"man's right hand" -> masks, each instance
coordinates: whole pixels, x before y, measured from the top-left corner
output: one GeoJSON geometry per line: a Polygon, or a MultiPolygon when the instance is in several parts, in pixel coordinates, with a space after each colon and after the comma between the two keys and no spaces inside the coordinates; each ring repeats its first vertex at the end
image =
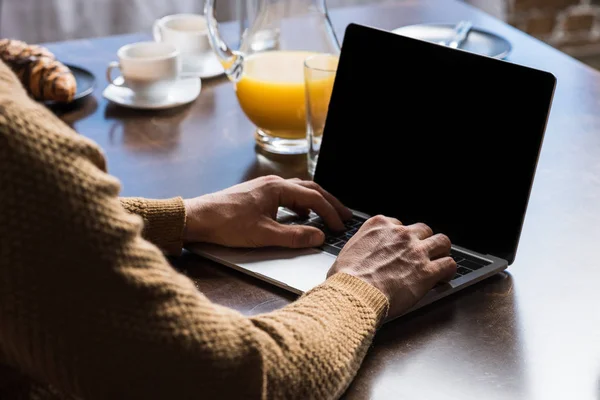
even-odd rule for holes
{"type": "Polygon", "coordinates": [[[426,225],[421,223],[408,226],[404,226],[399,220],[382,216],[376,216],[369,219],[344,247],[328,274],[330,276],[338,272],[343,272],[363,280],[379,289],[388,298],[390,305],[387,319],[392,319],[402,314],[415,304],[440,281],[450,281],[455,274],[457,267],[455,261],[449,257],[451,245],[449,238],[441,234],[434,235],[431,229],[426,225]]]}

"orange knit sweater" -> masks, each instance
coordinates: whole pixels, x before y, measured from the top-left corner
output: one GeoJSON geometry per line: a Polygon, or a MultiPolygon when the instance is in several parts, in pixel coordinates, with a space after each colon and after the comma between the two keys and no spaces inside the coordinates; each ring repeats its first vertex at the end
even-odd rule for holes
{"type": "Polygon", "coordinates": [[[74,132],[43,107],[31,101],[8,67],[0,62],[0,400],[23,398],[146,399],[273,398],[284,399],[337,398],[343,393],[355,375],[388,306],[385,296],[369,284],[345,274],[337,274],[282,310],[250,318],[210,302],[190,280],[170,267],[162,252],[180,253],[185,212],[181,198],[165,200],[119,199],[119,181],[106,173],[104,156],[96,144],[74,132]]]}

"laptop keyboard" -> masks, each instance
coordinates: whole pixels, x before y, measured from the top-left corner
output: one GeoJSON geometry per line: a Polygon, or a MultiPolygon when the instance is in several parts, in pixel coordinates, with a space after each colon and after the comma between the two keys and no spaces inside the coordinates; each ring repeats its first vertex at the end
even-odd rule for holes
{"type": "Polygon", "coordinates": [[[287,211],[283,211],[278,218],[278,221],[284,224],[313,226],[321,230],[325,233],[325,237],[324,244],[319,248],[326,252],[337,256],[348,241],[360,228],[366,220],[362,218],[355,216],[350,220],[345,222],[345,230],[342,232],[333,232],[326,227],[324,221],[318,215],[311,213],[307,219],[301,219],[295,214],[288,213],[287,211]]]}
{"type": "Polygon", "coordinates": [[[455,249],[451,249],[451,253],[450,256],[456,261],[457,265],[457,272],[453,279],[456,279],[460,277],[468,274],[481,268],[491,264],[491,262],[460,252],[455,249]]]}
{"type": "MultiPolygon", "coordinates": [[[[366,220],[355,215],[351,220],[345,222],[345,231],[341,232],[333,232],[326,227],[324,222],[318,215],[311,213],[307,219],[301,219],[295,214],[281,208],[277,219],[280,223],[292,225],[306,225],[315,227],[321,230],[325,233],[325,239],[324,244],[319,248],[328,253],[337,256],[348,241],[360,228],[366,220]]],[[[452,248],[450,256],[457,262],[457,273],[453,279],[459,278],[490,264],[491,262],[466,254],[452,248]]]]}

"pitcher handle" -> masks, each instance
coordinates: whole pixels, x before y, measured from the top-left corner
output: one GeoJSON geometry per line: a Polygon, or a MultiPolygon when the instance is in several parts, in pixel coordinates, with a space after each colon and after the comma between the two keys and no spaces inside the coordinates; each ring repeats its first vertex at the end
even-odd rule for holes
{"type": "Polygon", "coordinates": [[[331,20],[329,14],[325,0],[319,0],[318,7],[325,21],[325,27],[336,49],[334,49],[338,55],[341,51],[341,44],[336,34],[335,29],[331,20]]]}
{"type": "Polygon", "coordinates": [[[227,45],[221,36],[218,29],[218,23],[215,16],[215,6],[216,0],[208,0],[205,2],[204,13],[207,20],[210,44],[217,57],[223,66],[228,77],[232,81],[236,83],[241,79],[243,71],[244,56],[243,53],[232,49],[227,45]]]}

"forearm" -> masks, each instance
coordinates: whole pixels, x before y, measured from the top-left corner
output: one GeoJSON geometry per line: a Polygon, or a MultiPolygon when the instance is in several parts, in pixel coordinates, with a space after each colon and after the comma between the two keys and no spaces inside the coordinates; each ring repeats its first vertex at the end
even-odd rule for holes
{"type": "Polygon", "coordinates": [[[370,345],[377,326],[386,315],[388,304],[384,295],[378,290],[361,280],[346,274],[337,274],[308,293],[295,303],[278,311],[260,316],[253,319],[255,325],[267,334],[263,344],[264,378],[269,398],[294,399],[303,399],[316,398],[321,399],[338,398],[352,381],[370,345]]]}

